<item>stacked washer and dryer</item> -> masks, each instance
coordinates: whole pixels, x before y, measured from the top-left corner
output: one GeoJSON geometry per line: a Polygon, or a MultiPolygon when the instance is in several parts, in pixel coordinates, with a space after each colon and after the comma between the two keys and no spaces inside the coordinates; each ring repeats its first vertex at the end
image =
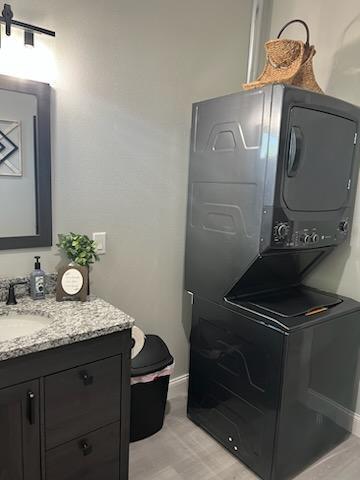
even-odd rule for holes
{"type": "Polygon", "coordinates": [[[352,223],[360,154],[360,109],[335,98],[284,85],[271,85],[260,89],[194,103],[190,160],[185,287],[193,296],[188,416],[265,480],[289,479],[346,438],[351,430],[351,413],[355,408],[359,383],[358,368],[360,337],[360,304],[354,300],[303,285],[303,278],[349,237],[352,223]]]}

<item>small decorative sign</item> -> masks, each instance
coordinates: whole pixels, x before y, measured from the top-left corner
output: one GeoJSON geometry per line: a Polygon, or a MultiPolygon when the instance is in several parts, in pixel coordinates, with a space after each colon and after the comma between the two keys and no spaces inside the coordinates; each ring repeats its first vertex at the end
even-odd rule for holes
{"type": "Polygon", "coordinates": [[[88,271],[87,267],[83,267],[75,264],[73,265],[69,265],[60,269],[58,273],[56,292],[56,301],[71,300],[87,301],[88,279],[88,271]]]}

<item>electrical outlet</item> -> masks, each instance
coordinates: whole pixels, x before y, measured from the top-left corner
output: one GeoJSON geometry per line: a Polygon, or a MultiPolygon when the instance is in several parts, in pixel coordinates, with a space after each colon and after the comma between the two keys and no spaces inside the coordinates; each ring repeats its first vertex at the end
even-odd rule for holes
{"type": "Polygon", "coordinates": [[[97,246],[97,253],[98,255],[102,255],[106,253],[106,232],[97,232],[93,233],[93,240],[96,242],[97,246]]]}

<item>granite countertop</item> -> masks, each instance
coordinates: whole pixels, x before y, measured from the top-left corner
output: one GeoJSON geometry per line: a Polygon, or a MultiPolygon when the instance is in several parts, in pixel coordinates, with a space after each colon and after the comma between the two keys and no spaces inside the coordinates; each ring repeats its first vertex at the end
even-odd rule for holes
{"type": "Polygon", "coordinates": [[[0,361],[2,361],[21,356],[105,335],[131,328],[134,322],[133,318],[101,299],[91,296],[87,302],[68,301],[57,302],[54,295],[49,295],[43,300],[33,300],[29,297],[18,298],[18,304],[13,306],[0,305],[0,319],[2,314],[13,313],[39,315],[50,318],[50,324],[44,328],[30,335],[19,337],[9,340],[0,342],[0,361]]]}

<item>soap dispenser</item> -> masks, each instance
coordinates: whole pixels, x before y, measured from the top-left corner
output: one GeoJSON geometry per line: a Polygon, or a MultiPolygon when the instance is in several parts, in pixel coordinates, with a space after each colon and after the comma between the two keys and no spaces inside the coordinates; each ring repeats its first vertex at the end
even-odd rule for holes
{"type": "Polygon", "coordinates": [[[45,299],[45,272],[41,268],[40,260],[40,256],[35,256],[35,265],[33,270],[30,275],[30,295],[33,300],[41,299],[45,299]]]}

